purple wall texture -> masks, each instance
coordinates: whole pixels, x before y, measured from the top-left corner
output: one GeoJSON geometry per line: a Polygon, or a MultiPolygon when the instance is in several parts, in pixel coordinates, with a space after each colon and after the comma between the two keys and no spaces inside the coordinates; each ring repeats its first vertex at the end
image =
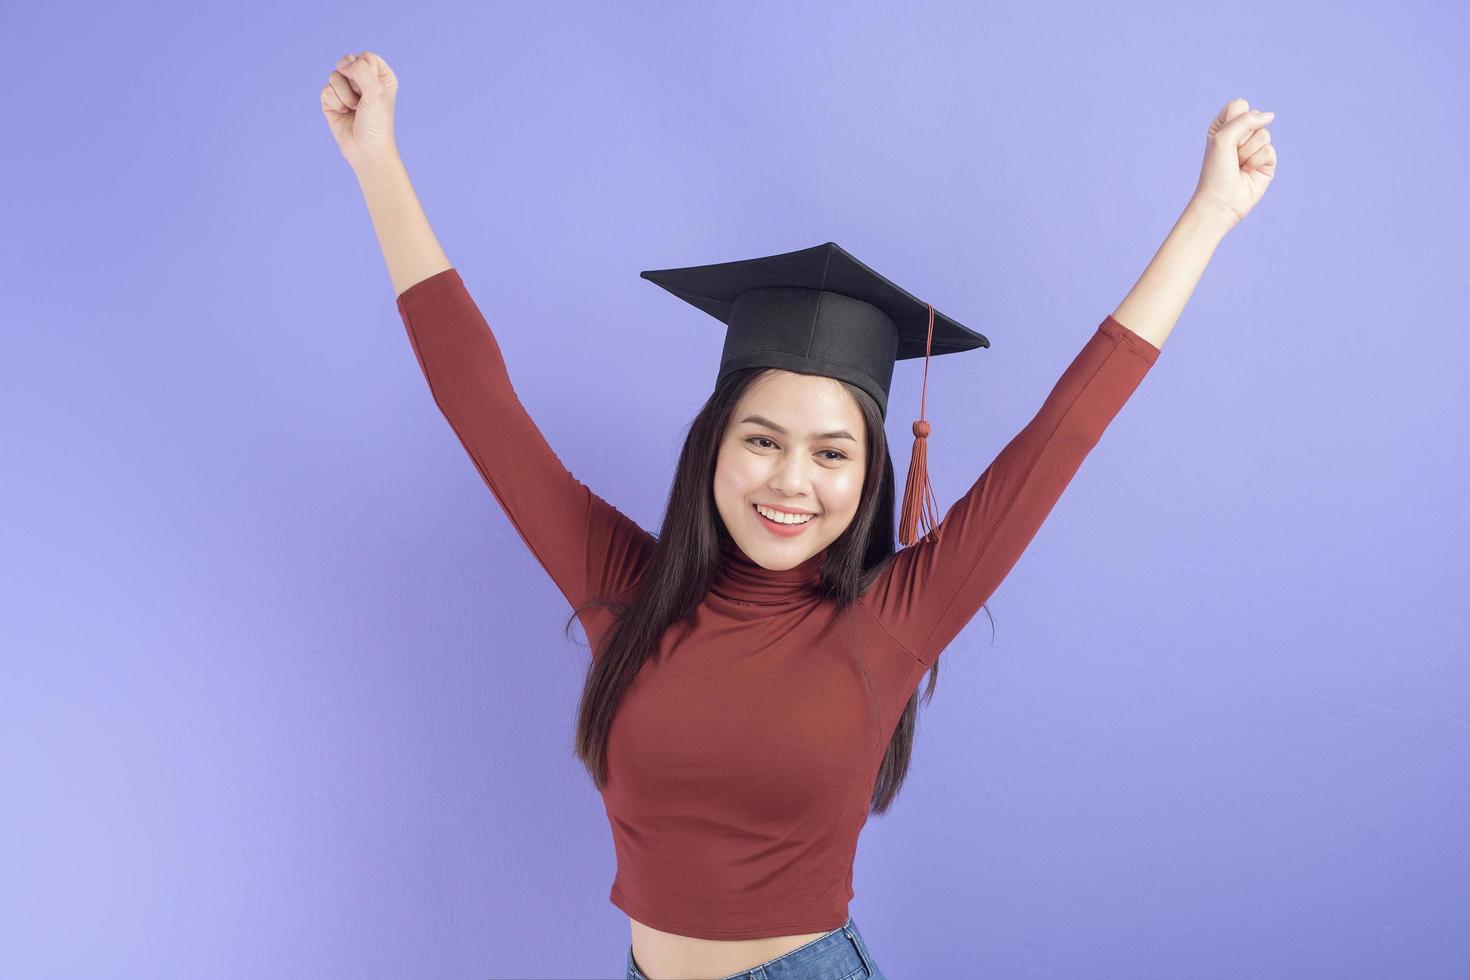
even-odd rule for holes
{"type": "MultiPolygon", "coordinates": [[[[729,5],[554,4],[334,6],[7,8],[4,264],[8,282],[0,386],[4,513],[0,973],[7,977],[621,977],[629,923],[607,900],[614,859],[601,803],[570,747],[585,650],[558,633],[569,608],[523,546],[430,399],[404,332],[359,188],[322,122],[317,92],[342,52],[380,51],[399,73],[398,143],[436,232],[496,331],[521,398],[573,472],[646,527],[657,527],[682,429],[710,389],[723,336],[716,324],[637,277],[639,270],[785,251],[832,239],[992,338],[991,351],[930,363],[935,493],[945,509],[1035,411],[1071,357],[1137,278],[1193,191],[1208,120],[1232,96],[1271,110],[1281,163],[1270,194],[1223,243],[1152,372],[1098,446],[990,607],[947,651],[937,700],[922,710],[911,778],[891,815],[870,820],[859,853],[852,911],[890,977],[1103,978],[1445,978],[1470,976],[1470,894],[1466,581],[1467,261],[1466,10],[1453,4],[1220,10],[1162,5],[729,5]]],[[[889,432],[904,473],[923,365],[897,368],[889,432]]]]}

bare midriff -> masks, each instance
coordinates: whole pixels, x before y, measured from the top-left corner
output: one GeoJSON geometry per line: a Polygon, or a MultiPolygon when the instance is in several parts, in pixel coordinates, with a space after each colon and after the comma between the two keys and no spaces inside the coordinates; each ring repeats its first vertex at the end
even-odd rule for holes
{"type": "Polygon", "coordinates": [[[825,935],[827,931],[807,934],[740,940],[709,940],[678,935],[657,930],[630,917],[633,956],[640,971],[651,980],[716,980],[753,967],[789,952],[825,935]]]}

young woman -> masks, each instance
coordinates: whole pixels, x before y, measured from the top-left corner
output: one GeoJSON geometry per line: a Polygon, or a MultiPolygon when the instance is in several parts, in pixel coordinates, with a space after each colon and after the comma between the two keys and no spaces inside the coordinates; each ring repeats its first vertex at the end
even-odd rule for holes
{"type": "Polygon", "coordinates": [[[1275,170],[1264,115],[1233,99],[1210,124],[1201,181],[1183,214],[1134,288],[1088,339],[1035,415],[933,528],[916,533],[927,495],[921,418],[896,551],[893,530],[895,486],[884,426],[893,360],[986,347],[989,341],[937,313],[832,244],[740,262],[648,272],[643,275],[725,323],[728,336],[713,392],[688,429],[659,536],[646,532],[567,472],[519,403],[492,332],[432,233],[397,152],[392,126],[398,80],[381,56],[365,52],[340,60],[322,91],[322,111],[365,196],[397,296],[397,305],[432,395],[519,534],[580,617],[592,652],[577,728],[577,750],[604,798],[619,865],[609,899],[630,917],[629,978],[730,977],[760,968],[769,980],[817,976],[882,977],[848,910],[856,842],[870,812],[885,813],[906,776],[922,675],[932,696],[940,654],[1010,571],[1102,433],[1149,371],[1220,239],[1258,202],[1275,170]]]}

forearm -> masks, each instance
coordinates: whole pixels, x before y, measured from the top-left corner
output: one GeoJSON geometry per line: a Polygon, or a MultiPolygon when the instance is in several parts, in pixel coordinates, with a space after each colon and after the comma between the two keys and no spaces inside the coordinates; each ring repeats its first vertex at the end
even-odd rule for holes
{"type": "Polygon", "coordinates": [[[1190,202],[1139,279],[1113,313],[1114,319],[1156,347],[1161,348],[1175,325],[1220,241],[1233,225],[1218,213],[1190,202]]]}
{"type": "Polygon", "coordinates": [[[395,155],[369,165],[365,164],[355,169],[388,270],[396,296],[422,280],[452,267],[430,226],[400,158],[395,155]]]}

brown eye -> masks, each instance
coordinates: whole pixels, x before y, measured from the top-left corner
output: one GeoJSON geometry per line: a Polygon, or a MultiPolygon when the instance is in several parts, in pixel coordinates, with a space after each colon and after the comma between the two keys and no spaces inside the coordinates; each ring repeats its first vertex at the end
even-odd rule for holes
{"type": "MultiPolygon", "coordinates": [[[[833,450],[827,450],[822,452],[836,455],[836,459],[829,458],[828,461],[835,462],[849,458],[839,451],[833,450]]],[[[746,440],[747,443],[763,442],[770,443],[774,447],[774,442],[767,437],[751,437],[746,440]]]]}

